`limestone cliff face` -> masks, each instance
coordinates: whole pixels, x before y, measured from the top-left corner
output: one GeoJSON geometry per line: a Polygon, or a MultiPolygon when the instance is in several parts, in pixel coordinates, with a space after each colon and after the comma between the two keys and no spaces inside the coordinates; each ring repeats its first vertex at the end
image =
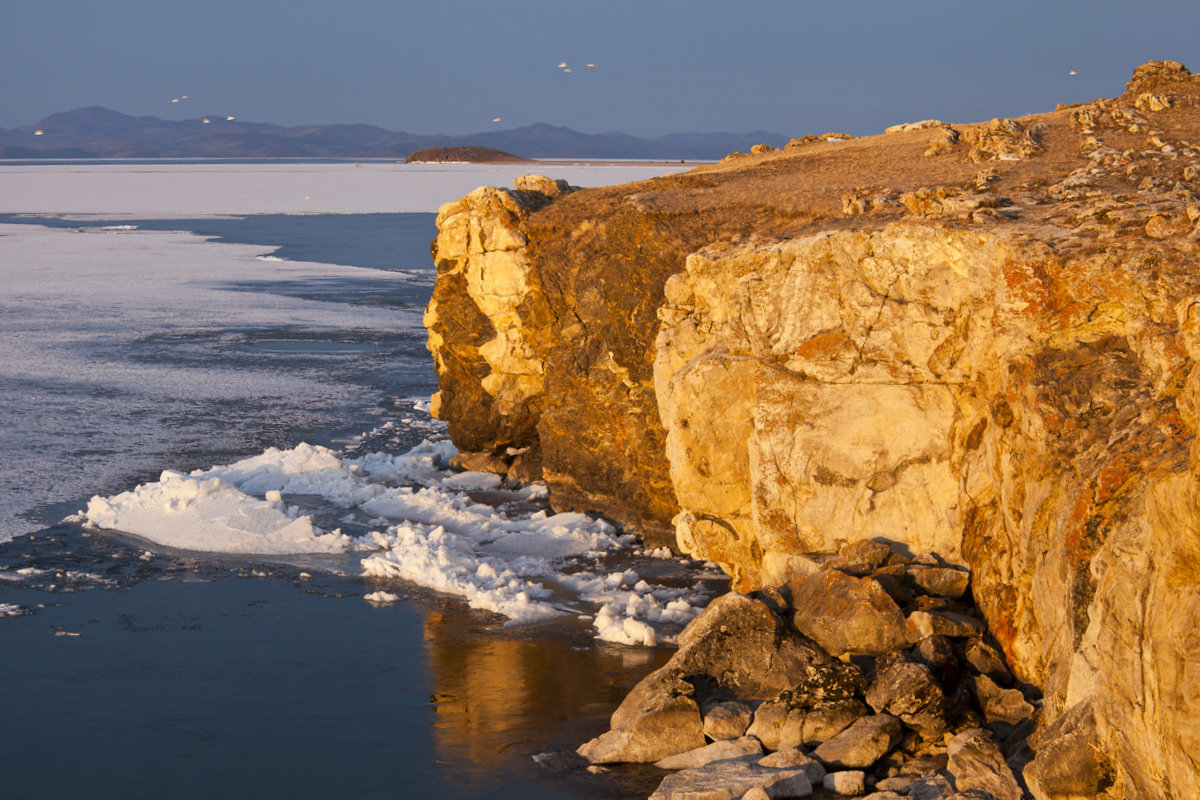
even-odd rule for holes
{"type": "Polygon", "coordinates": [[[1171,786],[1178,797],[1200,790],[1190,756],[1170,766],[1156,754],[1164,741],[1176,742],[1176,755],[1194,752],[1198,727],[1190,710],[1200,684],[1197,475],[1192,451],[1197,419],[1190,406],[1200,378],[1189,328],[1200,313],[1200,283],[1189,258],[1151,287],[1146,279],[1168,253],[1153,248],[1107,249],[1103,257],[1061,258],[1045,243],[1010,234],[951,230],[919,223],[894,223],[874,232],[845,232],[774,244],[711,249],[688,259],[687,271],[668,282],[655,378],[674,485],[683,510],[677,519],[679,544],[694,555],[723,563],[743,589],[780,583],[804,569],[803,553],[827,552],[862,538],[881,538],[959,559],[975,572],[975,593],[1021,679],[1044,686],[1051,717],[1082,703],[1091,706],[1099,739],[1113,742],[1109,774],[1126,776],[1135,796],[1154,796],[1151,787],[1171,786]]]}
{"type": "MultiPolygon", "coordinates": [[[[545,359],[550,345],[549,314],[539,280],[531,268],[522,222],[526,215],[568,189],[565,184],[529,178],[515,192],[485,186],[441,208],[436,221],[440,233],[432,248],[438,272],[434,292],[424,317],[441,389],[432,399],[432,414],[449,422],[451,437],[462,450],[483,454],[488,459],[475,465],[509,470],[518,456],[531,452],[545,384],[545,359]]],[[[534,451],[534,478],[538,468],[534,451]]]]}
{"type": "Polygon", "coordinates": [[[1200,797],[1200,725],[1193,711],[1200,692],[1200,306],[1200,82],[1172,61],[1139,67],[1125,95],[1034,117],[968,126],[920,124],[867,140],[797,139],[793,148],[737,158],[681,176],[550,199],[550,194],[481,190],[439,214],[439,279],[429,318],[442,389],[437,409],[461,448],[507,470],[515,452],[538,453],[555,507],[600,511],[660,538],[673,527],[679,549],[722,564],[742,590],[780,583],[811,568],[805,555],[876,537],[949,556],[972,569],[974,595],[1019,678],[1042,686],[1046,700],[1028,781],[1036,797],[1200,797]]]}

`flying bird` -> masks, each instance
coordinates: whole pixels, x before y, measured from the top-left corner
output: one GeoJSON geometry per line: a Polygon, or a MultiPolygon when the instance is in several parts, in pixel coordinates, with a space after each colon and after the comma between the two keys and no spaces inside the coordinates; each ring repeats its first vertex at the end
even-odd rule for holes
{"type": "Polygon", "coordinates": [[[226,121],[232,121],[236,118],[234,116],[230,115],[225,117],[226,121]]]}
{"type": "Polygon", "coordinates": [[[492,123],[497,123],[502,121],[501,117],[498,116],[491,119],[492,123]]]}
{"type": "Polygon", "coordinates": [[[1075,70],[1070,70],[1068,74],[1070,75],[1068,76],[1073,76],[1077,75],[1077,71],[1075,70]]]}
{"type": "Polygon", "coordinates": [[[564,61],[558,64],[558,68],[563,69],[567,68],[568,67],[568,63],[564,61]]]}
{"type": "Polygon", "coordinates": [[[573,71],[569,68],[565,68],[563,71],[564,73],[571,74],[572,72],[573,71]]]}
{"type": "Polygon", "coordinates": [[[589,63],[585,66],[590,69],[593,69],[597,66],[593,63],[589,63]]]}
{"type": "Polygon", "coordinates": [[[173,98],[171,101],[171,103],[179,103],[181,99],[177,98],[173,98]]]}

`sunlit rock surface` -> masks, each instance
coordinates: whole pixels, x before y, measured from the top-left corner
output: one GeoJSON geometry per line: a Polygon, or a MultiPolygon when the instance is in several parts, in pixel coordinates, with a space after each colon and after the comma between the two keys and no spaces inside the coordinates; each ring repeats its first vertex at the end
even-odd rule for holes
{"type": "MultiPolygon", "coordinates": [[[[1200,719],[1192,712],[1200,691],[1200,467],[1194,445],[1200,418],[1200,83],[1174,61],[1140,66],[1124,95],[1013,121],[906,127],[876,138],[800,140],[795,147],[745,156],[678,176],[526,203],[519,193],[482,190],[456,215],[443,208],[431,338],[442,386],[438,408],[462,449],[488,452],[504,471],[519,454],[539,452],[554,506],[597,511],[695,556],[720,562],[744,591],[812,573],[810,554],[877,537],[971,568],[973,593],[1013,673],[1045,691],[1036,751],[1090,754],[1081,776],[1061,775],[1060,761],[1039,755],[1027,775],[1038,798],[1110,795],[1153,798],[1200,796],[1200,719]],[[1066,714],[1091,721],[1083,730],[1054,724],[1066,714]]],[[[946,623],[935,614],[909,623],[946,623]]]]}

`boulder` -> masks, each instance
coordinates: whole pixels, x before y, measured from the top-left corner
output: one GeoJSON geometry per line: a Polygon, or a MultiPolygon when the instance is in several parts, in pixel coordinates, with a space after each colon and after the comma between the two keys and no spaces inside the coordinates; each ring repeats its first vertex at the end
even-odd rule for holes
{"type": "Polygon", "coordinates": [[[768,750],[779,750],[781,730],[789,714],[790,706],[786,700],[775,699],[762,702],[754,712],[753,719],[745,734],[758,738],[768,750]]]}
{"type": "Polygon", "coordinates": [[[906,794],[914,779],[913,776],[898,775],[878,780],[875,785],[875,788],[880,791],[888,791],[900,794],[906,794]]]}
{"type": "Polygon", "coordinates": [[[1048,726],[1037,738],[1035,759],[1025,767],[1023,775],[1030,790],[1040,800],[1080,800],[1099,797],[1117,781],[1113,766],[1105,757],[1101,747],[1092,702],[1084,701],[1074,706],[1048,726]]]}
{"type": "Polygon", "coordinates": [[[879,569],[889,558],[892,554],[891,547],[886,543],[870,540],[859,540],[843,546],[836,557],[828,562],[827,566],[855,576],[867,576],[879,569]]]}
{"type": "Polygon", "coordinates": [[[1012,682],[1012,676],[1002,656],[997,650],[980,638],[975,638],[968,641],[964,650],[964,656],[967,662],[976,673],[986,676],[994,682],[1000,684],[1006,684],[1012,682]]]}
{"type": "Polygon", "coordinates": [[[796,768],[803,769],[814,786],[820,784],[826,773],[824,766],[817,760],[805,754],[801,748],[793,747],[785,749],[781,749],[762,758],[758,763],[763,766],[778,768],[796,768]]]}
{"type": "Polygon", "coordinates": [[[848,770],[827,773],[823,780],[823,787],[827,790],[843,796],[856,796],[865,793],[865,773],[857,770],[848,770]]]}
{"type": "Polygon", "coordinates": [[[762,788],[769,797],[804,797],[810,795],[812,790],[806,774],[802,769],[777,769],[759,766],[751,761],[734,759],[714,762],[695,768],[682,770],[666,776],[649,800],[735,800],[754,788],[762,788]]]}
{"type": "Polygon", "coordinates": [[[986,675],[976,675],[973,680],[975,693],[988,723],[1002,722],[1011,725],[1019,725],[1031,719],[1036,710],[1025,698],[1022,692],[1016,689],[1003,689],[998,686],[986,675]]]}
{"type": "Polygon", "coordinates": [[[622,724],[581,746],[577,752],[594,764],[625,762],[655,762],[667,757],[699,748],[705,744],[699,707],[680,685],[672,686],[664,683],[655,687],[656,691],[644,691],[637,697],[636,707],[627,707],[629,697],[619,710],[625,709],[622,724]]]}
{"type": "Polygon", "coordinates": [[[831,769],[853,769],[870,767],[893,748],[901,739],[901,724],[896,718],[886,714],[880,714],[859,719],[845,730],[815,749],[812,754],[831,769]]]}
{"type": "Polygon", "coordinates": [[[950,780],[943,775],[937,774],[927,774],[913,780],[908,787],[908,797],[912,800],[948,800],[956,794],[956,790],[950,780]]]}
{"type": "Polygon", "coordinates": [[[697,685],[711,684],[742,699],[770,698],[808,678],[813,664],[835,663],[825,652],[793,631],[762,602],[733,592],[714,599],[679,635],[679,649],[664,666],[644,677],[613,712],[610,731],[579,748],[580,754],[597,764],[624,761],[654,761],[700,747],[705,743],[703,724],[695,694],[697,685]]]}
{"type": "Polygon", "coordinates": [[[835,570],[824,570],[789,583],[794,611],[793,621],[797,629],[815,641],[832,655],[877,655],[897,648],[906,643],[904,615],[897,605],[878,583],[868,578],[857,578],[835,570]]]}
{"type": "Polygon", "coordinates": [[[955,599],[960,598],[965,594],[969,584],[970,574],[966,569],[960,567],[946,566],[934,566],[914,564],[908,567],[908,576],[919,589],[930,594],[955,599]]]}
{"type": "Polygon", "coordinates": [[[852,663],[836,660],[804,664],[796,673],[796,682],[791,691],[791,704],[806,707],[814,707],[823,703],[854,698],[860,695],[865,688],[867,682],[860,668],[852,663]]]}
{"type": "Polygon", "coordinates": [[[800,744],[811,747],[833,738],[858,720],[870,715],[871,711],[860,699],[844,699],[823,703],[813,707],[804,715],[800,744]]]}
{"type": "Polygon", "coordinates": [[[717,741],[699,748],[665,758],[654,763],[657,768],[668,770],[675,770],[699,767],[712,762],[732,759],[752,757],[757,758],[762,756],[762,744],[753,737],[741,737],[743,738],[717,741]]]}
{"type": "Polygon", "coordinates": [[[982,622],[970,616],[950,611],[938,610],[940,611],[915,611],[909,614],[906,623],[907,634],[910,641],[917,642],[934,635],[956,638],[965,638],[981,636],[987,630],[982,622]]]}
{"type": "Polygon", "coordinates": [[[866,702],[877,712],[890,714],[918,732],[922,737],[931,739],[939,737],[948,730],[944,693],[929,668],[923,665],[892,658],[890,663],[877,670],[876,677],[866,693],[866,702]]]}
{"type": "Polygon", "coordinates": [[[960,673],[960,665],[954,648],[946,637],[938,636],[931,636],[921,641],[908,652],[912,660],[927,667],[943,686],[952,686],[957,683],[960,673]]]}
{"type": "Polygon", "coordinates": [[[747,731],[752,719],[753,711],[748,705],[734,701],[727,701],[715,704],[706,710],[703,715],[703,731],[707,737],[714,740],[735,739],[743,736],[747,731]]]}
{"type": "Polygon", "coordinates": [[[765,603],[731,591],[717,598],[679,634],[679,650],[661,671],[679,675],[708,675],[743,700],[772,698],[804,681],[814,666],[831,663],[833,659],[784,623],[765,603]]]}
{"type": "Polygon", "coordinates": [[[950,741],[948,747],[948,768],[957,791],[977,790],[988,793],[997,800],[1022,800],[1023,792],[1004,757],[990,735],[982,729],[971,729],[957,734],[950,741]]]}

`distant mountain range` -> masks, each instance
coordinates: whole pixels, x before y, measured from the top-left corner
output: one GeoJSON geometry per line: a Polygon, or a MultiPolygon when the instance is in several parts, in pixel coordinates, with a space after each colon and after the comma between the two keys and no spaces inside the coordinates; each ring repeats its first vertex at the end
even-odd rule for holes
{"type": "Polygon", "coordinates": [[[568,128],[540,123],[513,129],[457,136],[411,134],[363,124],[289,127],[243,121],[220,115],[171,122],[150,116],[136,117],[100,107],[89,107],[51,115],[35,125],[0,130],[0,158],[403,158],[412,151],[431,148],[475,145],[494,148],[530,158],[655,159],[716,159],[736,150],[746,151],[759,142],[781,147],[789,137],[758,131],[741,134],[715,133],[684,133],[643,139],[626,133],[585,134],[568,128]]]}

